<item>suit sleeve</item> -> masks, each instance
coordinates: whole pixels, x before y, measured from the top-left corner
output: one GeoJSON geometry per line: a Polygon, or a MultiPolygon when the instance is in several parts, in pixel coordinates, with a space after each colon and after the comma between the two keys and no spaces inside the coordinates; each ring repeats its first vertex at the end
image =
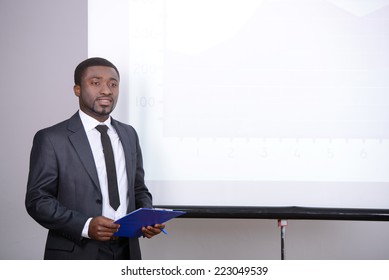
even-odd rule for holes
{"type": "Polygon", "coordinates": [[[61,204],[57,198],[58,194],[58,189],[59,169],[58,165],[60,160],[57,156],[55,148],[51,141],[49,133],[46,133],[45,130],[41,130],[34,137],[30,158],[30,164],[25,201],[26,210],[32,218],[47,229],[54,230],[59,234],[74,241],[79,241],[81,238],[81,232],[88,218],[77,211],[71,210],[61,204]]]}

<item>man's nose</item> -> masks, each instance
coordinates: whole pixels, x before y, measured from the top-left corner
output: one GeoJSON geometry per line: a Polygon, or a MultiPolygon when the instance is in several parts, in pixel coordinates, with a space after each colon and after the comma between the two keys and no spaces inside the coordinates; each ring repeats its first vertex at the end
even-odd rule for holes
{"type": "Polygon", "coordinates": [[[100,92],[105,95],[110,95],[112,94],[112,90],[111,89],[108,85],[109,84],[102,83],[101,89],[100,92]]]}

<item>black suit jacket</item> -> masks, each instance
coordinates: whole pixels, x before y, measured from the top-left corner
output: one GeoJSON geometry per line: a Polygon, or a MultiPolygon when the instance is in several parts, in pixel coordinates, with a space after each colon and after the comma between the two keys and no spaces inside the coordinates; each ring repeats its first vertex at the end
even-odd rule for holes
{"type": "MultiPolygon", "coordinates": [[[[82,238],[82,230],[88,218],[102,215],[102,197],[95,163],[89,142],[78,112],[69,119],[51,127],[38,131],[34,138],[30,159],[30,166],[25,203],[27,211],[36,221],[49,230],[45,250],[45,258],[74,259],[95,259],[100,244],[96,241],[82,238]]],[[[124,150],[128,183],[128,190],[129,200],[127,213],[141,207],[152,207],[151,195],[144,183],[144,174],[141,150],[136,132],[132,127],[112,119],[112,123],[118,134],[124,150]]],[[[138,239],[130,239],[130,259],[141,259],[138,239]]]]}

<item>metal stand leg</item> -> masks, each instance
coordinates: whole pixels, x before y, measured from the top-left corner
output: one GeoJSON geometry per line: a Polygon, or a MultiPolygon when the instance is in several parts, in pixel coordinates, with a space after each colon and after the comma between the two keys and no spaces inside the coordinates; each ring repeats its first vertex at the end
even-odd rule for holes
{"type": "Polygon", "coordinates": [[[285,260],[285,244],[286,226],[288,225],[288,221],[286,220],[280,220],[282,219],[278,220],[278,226],[280,227],[281,235],[281,260],[285,260]]]}

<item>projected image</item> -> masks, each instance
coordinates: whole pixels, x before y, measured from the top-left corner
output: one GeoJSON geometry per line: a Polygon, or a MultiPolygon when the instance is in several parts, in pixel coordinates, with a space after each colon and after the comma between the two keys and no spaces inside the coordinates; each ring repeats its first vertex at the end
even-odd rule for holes
{"type": "Polygon", "coordinates": [[[240,9],[220,3],[223,10],[217,15],[202,10],[196,11],[197,1],[185,2],[185,6],[166,7],[166,50],[164,56],[164,129],[166,137],[206,137],[313,138],[387,138],[389,115],[388,105],[389,71],[389,57],[387,53],[389,38],[386,28],[389,16],[389,11],[368,11],[362,16],[331,2],[318,1],[284,1],[253,1],[251,5],[239,4],[240,9]],[[198,23],[197,18],[201,18],[203,23],[198,23]],[[235,14],[238,21],[235,26],[235,14]]]}

